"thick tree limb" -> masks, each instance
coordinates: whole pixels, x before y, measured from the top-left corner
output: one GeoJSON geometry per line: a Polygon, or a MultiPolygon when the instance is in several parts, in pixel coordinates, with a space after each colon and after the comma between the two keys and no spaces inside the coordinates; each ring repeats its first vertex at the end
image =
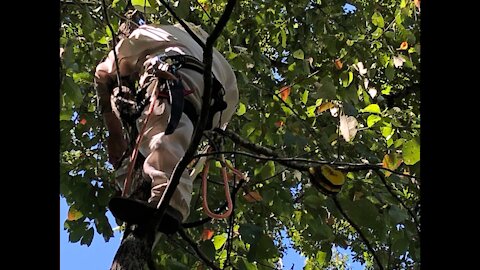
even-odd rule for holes
{"type": "Polygon", "coordinates": [[[160,206],[154,218],[158,224],[154,227],[157,227],[163,217],[167,206],[179,182],[181,176],[193,157],[200,143],[207,121],[211,103],[212,83],[212,67],[213,45],[215,41],[218,37],[221,31],[225,26],[233,10],[236,0],[229,0],[224,12],[215,28],[207,39],[203,54],[204,72],[203,76],[204,82],[204,93],[202,99],[202,106],[199,118],[194,130],[192,139],[189,146],[184,155],[174,168],[173,172],[168,185],[162,196],[160,206]]]}
{"type": "Polygon", "coordinates": [[[367,247],[367,248],[373,256],[379,268],[379,269],[384,270],[384,268],[379,259],[373,248],[366,237],[362,232],[359,227],[351,218],[347,216],[340,204],[337,198],[338,197],[333,196],[332,198],[336,206],[340,212],[349,223],[357,232],[364,243],[367,247]]]}

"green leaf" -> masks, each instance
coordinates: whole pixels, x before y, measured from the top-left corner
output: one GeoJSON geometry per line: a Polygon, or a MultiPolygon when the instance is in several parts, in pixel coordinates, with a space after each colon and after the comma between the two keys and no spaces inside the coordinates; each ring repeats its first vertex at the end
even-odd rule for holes
{"type": "Polygon", "coordinates": [[[367,119],[367,126],[370,127],[374,125],[376,123],[380,121],[381,121],[381,117],[377,115],[371,114],[373,115],[369,115],[369,117],[367,119]]]}
{"type": "Polygon", "coordinates": [[[371,202],[365,198],[361,198],[360,200],[354,202],[347,200],[343,200],[343,204],[348,216],[355,222],[361,226],[365,226],[371,228],[376,226],[376,219],[379,215],[378,211],[375,205],[371,202]]]}
{"type": "Polygon", "coordinates": [[[90,246],[91,243],[93,239],[94,234],[94,230],[95,229],[91,228],[89,229],[88,229],[82,238],[80,243],[82,244],[80,245],[85,245],[90,246]]]}
{"type": "Polygon", "coordinates": [[[409,238],[405,235],[404,231],[402,231],[402,233],[392,239],[392,249],[395,253],[400,254],[404,254],[408,249],[410,242],[409,238]]]}
{"type": "Polygon", "coordinates": [[[216,251],[217,250],[218,250],[223,246],[227,239],[227,235],[226,233],[222,233],[224,234],[217,235],[214,237],[213,238],[213,243],[216,251]]]}
{"type": "Polygon", "coordinates": [[[269,236],[262,233],[259,237],[257,242],[253,243],[250,247],[250,249],[247,254],[247,258],[250,262],[273,258],[277,256],[274,255],[278,255],[278,251],[273,241],[269,236]]]}
{"type": "Polygon", "coordinates": [[[413,139],[403,144],[402,150],[404,163],[408,165],[413,165],[419,161],[420,159],[420,147],[419,143],[417,139],[413,139]]]}
{"type": "Polygon", "coordinates": [[[393,220],[394,224],[402,223],[404,221],[409,217],[406,211],[402,211],[398,206],[394,205],[392,205],[389,210],[388,213],[392,220],[393,220]]]}
{"type": "Polygon", "coordinates": [[[397,140],[396,140],[394,144],[394,147],[397,148],[401,146],[406,140],[402,138],[401,138],[397,140]]]}
{"type": "Polygon", "coordinates": [[[190,11],[190,0],[179,0],[179,3],[176,9],[175,10],[176,14],[181,18],[185,18],[189,15],[190,11]]]}
{"type": "Polygon", "coordinates": [[[326,256],[327,256],[326,252],[320,251],[318,251],[315,258],[317,263],[318,263],[320,267],[323,267],[326,262],[326,256]]]}
{"type": "Polygon", "coordinates": [[[305,90],[302,95],[301,100],[302,103],[306,105],[306,104],[308,100],[309,91],[307,90],[305,90]]]}
{"type": "Polygon", "coordinates": [[[281,36],[281,44],[283,48],[287,48],[286,47],[287,38],[285,30],[283,28],[280,30],[281,36]]]}
{"type": "Polygon", "coordinates": [[[386,126],[381,128],[382,136],[386,138],[386,140],[389,140],[390,138],[394,133],[395,129],[394,129],[390,126],[386,126]]]}
{"type": "Polygon", "coordinates": [[[151,7],[150,2],[151,1],[139,0],[131,0],[132,5],[136,6],[145,7],[143,6],[150,7],[151,7]]]}
{"type": "Polygon", "coordinates": [[[326,76],[322,78],[322,79],[319,83],[317,82],[314,84],[318,92],[318,98],[335,99],[336,97],[336,87],[333,83],[333,80],[328,76],[326,76]]]}
{"type": "Polygon", "coordinates": [[[382,28],[377,28],[372,34],[372,38],[374,39],[378,39],[383,33],[383,32],[382,28]]]}
{"type": "Polygon", "coordinates": [[[61,110],[60,115],[60,121],[70,121],[72,117],[73,111],[71,110],[61,110]]]}
{"type": "Polygon", "coordinates": [[[272,161],[268,161],[262,168],[260,175],[262,179],[265,179],[274,175],[275,173],[275,163],[272,161]]]}
{"type": "Polygon", "coordinates": [[[385,71],[385,75],[388,80],[391,81],[394,79],[395,71],[394,67],[393,67],[389,65],[389,66],[386,67],[385,71]]]}
{"type": "Polygon", "coordinates": [[[239,117],[240,116],[246,113],[246,108],[245,104],[244,104],[241,102],[240,102],[236,113],[239,117]]]}
{"type": "Polygon", "coordinates": [[[256,243],[254,242],[258,241],[259,236],[262,232],[262,229],[259,227],[255,225],[249,224],[241,224],[239,230],[240,235],[241,235],[244,242],[251,244],[256,243]]]}
{"type": "Polygon", "coordinates": [[[156,0],[147,0],[149,3],[151,7],[156,8],[158,7],[158,2],[157,4],[156,0]]]}
{"type": "Polygon", "coordinates": [[[241,257],[240,256],[239,265],[238,263],[239,270],[256,270],[258,269],[256,265],[247,261],[245,258],[241,257]]]}
{"type": "Polygon", "coordinates": [[[340,74],[340,79],[342,86],[346,88],[347,87],[352,83],[353,79],[353,73],[350,71],[345,71],[340,74]]]}
{"type": "Polygon", "coordinates": [[[297,50],[293,53],[293,57],[297,59],[303,60],[304,58],[304,54],[303,50],[299,49],[297,50]]]}
{"type": "Polygon", "coordinates": [[[371,104],[369,105],[360,111],[362,112],[375,113],[379,114],[381,113],[380,108],[378,104],[371,104]]]}
{"type": "Polygon", "coordinates": [[[76,106],[79,106],[83,100],[83,96],[80,89],[76,83],[75,85],[75,83],[71,77],[67,76],[64,78],[63,85],[63,89],[66,96],[69,100],[73,101],[76,106]]]}
{"type": "Polygon", "coordinates": [[[384,27],[384,20],[382,16],[379,12],[375,12],[372,17],[372,23],[376,26],[382,28],[384,27]]]}
{"type": "Polygon", "coordinates": [[[202,241],[199,246],[200,250],[211,260],[213,261],[216,253],[214,243],[213,245],[212,241],[206,240],[208,241],[202,241]]]}

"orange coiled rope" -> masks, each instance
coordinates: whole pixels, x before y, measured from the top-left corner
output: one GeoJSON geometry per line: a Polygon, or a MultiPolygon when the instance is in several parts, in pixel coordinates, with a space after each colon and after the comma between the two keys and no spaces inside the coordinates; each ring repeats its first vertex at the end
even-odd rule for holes
{"type": "MultiPolygon", "coordinates": [[[[227,163],[222,155],[221,161],[222,165],[221,170],[223,180],[225,197],[226,197],[228,210],[222,214],[216,214],[211,211],[208,206],[207,197],[207,177],[209,169],[209,163],[210,159],[207,159],[206,163],[203,170],[202,177],[202,195],[203,199],[202,202],[203,208],[205,212],[209,217],[217,219],[228,218],[231,214],[233,209],[233,205],[230,194],[229,190],[228,179],[226,168],[227,167],[236,175],[240,177],[240,179],[244,179],[246,177],[242,173],[227,163]]],[[[210,152],[210,148],[209,150],[206,152],[210,152]]]]}

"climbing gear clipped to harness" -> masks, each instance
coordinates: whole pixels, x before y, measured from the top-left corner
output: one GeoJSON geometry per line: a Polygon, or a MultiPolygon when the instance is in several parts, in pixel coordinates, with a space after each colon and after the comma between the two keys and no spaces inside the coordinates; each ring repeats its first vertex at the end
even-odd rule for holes
{"type": "MultiPolygon", "coordinates": [[[[197,121],[198,115],[190,103],[185,102],[180,90],[176,88],[181,84],[177,83],[176,85],[174,81],[174,85],[171,89],[170,94],[170,103],[172,104],[171,117],[169,121],[169,127],[173,129],[172,133],[178,122],[175,121],[180,119],[182,112],[185,112],[190,119],[194,118],[193,124],[197,121]],[[183,107],[185,103],[188,107],[183,107]]],[[[180,69],[184,68],[193,70],[201,74],[204,74],[204,64],[196,58],[192,56],[179,54],[173,55],[162,54],[157,56],[159,61],[166,63],[170,66],[168,71],[178,77],[177,72],[180,69]]],[[[210,106],[209,115],[205,129],[208,130],[213,128],[213,117],[215,113],[223,111],[227,108],[227,104],[223,99],[225,91],[222,85],[212,72],[212,99],[213,103],[210,106]]]]}
{"type": "MultiPolygon", "coordinates": [[[[193,70],[202,74],[204,73],[204,64],[195,57],[188,55],[168,55],[163,53],[155,57],[161,70],[173,74],[178,80],[165,80],[157,86],[161,88],[157,93],[160,98],[166,98],[171,105],[171,111],[167,126],[166,135],[173,133],[177,126],[183,112],[187,115],[194,125],[197,123],[198,117],[196,110],[191,103],[184,97],[194,92],[191,90],[186,90],[183,85],[181,77],[177,72],[183,68],[193,70]]],[[[133,94],[131,92],[134,87],[129,87],[130,93],[126,87],[124,91],[114,91],[115,104],[122,118],[126,120],[131,124],[139,117],[149,101],[148,88],[152,82],[152,80],[140,89],[137,93],[133,94]]],[[[218,80],[212,72],[212,100],[205,130],[213,129],[213,117],[217,112],[221,112],[227,108],[227,104],[223,99],[225,91],[222,85],[218,80]]],[[[155,69],[151,72],[158,72],[155,69]]]]}

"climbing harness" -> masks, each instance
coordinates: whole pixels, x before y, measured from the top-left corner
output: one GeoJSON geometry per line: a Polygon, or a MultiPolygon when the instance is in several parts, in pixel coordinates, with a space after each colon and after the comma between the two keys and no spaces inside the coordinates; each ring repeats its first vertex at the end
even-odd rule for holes
{"type": "MultiPolygon", "coordinates": [[[[177,77],[177,80],[169,80],[165,79],[161,84],[157,76],[157,84],[148,98],[147,89],[155,80],[150,80],[135,96],[135,101],[125,98],[126,94],[122,91],[117,91],[116,103],[122,118],[133,120],[139,117],[148,103],[150,103],[146,118],[143,124],[141,131],[138,135],[131,155],[123,190],[122,197],[128,196],[131,184],[133,169],[135,165],[138,153],[138,148],[153,110],[155,102],[158,98],[163,98],[167,99],[171,105],[171,110],[165,134],[168,135],[174,132],[179,122],[183,112],[188,116],[194,126],[198,119],[198,115],[192,104],[183,97],[194,92],[191,90],[186,90],[183,86],[181,78],[177,72],[180,68],[185,68],[193,70],[203,74],[205,65],[196,58],[188,55],[168,55],[164,53],[156,56],[161,64],[167,64],[168,69],[162,71],[167,71],[177,77]]],[[[212,72],[213,88],[212,98],[213,102],[211,105],[206,129],[211,129],[213,126],[213,116],[216,112],[225,110],[227,105],[223,98],[225,94],[224,88],[212,72]]],[[[152,69],[153,74],[157,74],[157,64],[152,69]]]]}

